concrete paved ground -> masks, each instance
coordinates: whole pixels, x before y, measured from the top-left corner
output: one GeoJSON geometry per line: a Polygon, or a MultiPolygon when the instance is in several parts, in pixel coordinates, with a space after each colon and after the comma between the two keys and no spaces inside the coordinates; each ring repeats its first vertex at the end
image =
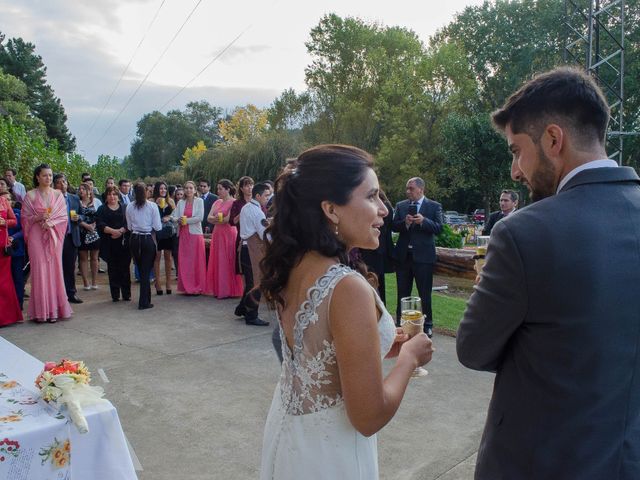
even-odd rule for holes
{"type": "MultiPolygon", "coordinates": [[[[41,325],[30,322],[0,329],[0,335],[41,360],[55,360],[65,357],[84,360],[94,375],[94,384],[104,386],[107,397],[117,408],[125,432],[143,468],[139,473],[140,480],[254,479],[258,476],[263,425],[279,374],[279,364],[271,344],[271,328],[248,326],[232,315],[237,300],[218,300],[207,297],[188,297],[174,294],[153,297],[154,309],[137,311],[137,301],[111,303],[105,275],[100,275],[100,290],[77,293],[86,303],[74,306],[75,316],[69,321],[41,325]],[[105,385],[98,374],[101,367],[110,381],[105,385]]],[[[434,340],[436,351],[427,377],[413,380],[395,418],[378,434],[379,458],[381,479],[408,480],[472,480],[476,453],[491,391],[493,375],[469,371],[456,361],[454,339],[436,334],[434,340]]],[[[135,285],[132,297],[137,300],[138,289],[135,285]]],[[[273,320],[266,311],[262,318],[273,320]]]]}

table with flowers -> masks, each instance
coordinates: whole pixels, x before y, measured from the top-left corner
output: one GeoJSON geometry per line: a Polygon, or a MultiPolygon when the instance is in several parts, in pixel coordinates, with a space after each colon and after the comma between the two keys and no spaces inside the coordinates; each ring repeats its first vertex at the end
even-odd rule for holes
{"type": "Polygon", "coordinates": [[[108,401],[85,407],[84,412],[89,428],[89,433],[80,434],[75,425],[69,420],[67,411],[43,401],[33,382],[43,369],[44,364],[4,339],[0,337],[0,480],[131,480],[137,478],[115,407],[108,401]]]}

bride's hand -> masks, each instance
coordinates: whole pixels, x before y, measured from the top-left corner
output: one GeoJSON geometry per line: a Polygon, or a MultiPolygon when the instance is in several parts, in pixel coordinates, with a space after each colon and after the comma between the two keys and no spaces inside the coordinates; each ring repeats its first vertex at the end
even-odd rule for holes
{"type": "Polygon", "coordinates": [[[402,328],[396,328],[396,333],[393,344],[389,351],[385,356],[385,359],[388,359],[397,357],[400,351],[401,346],[405,342],[411,338],[407,334],[403,332],[402,328]]]}
{"type": "Polygon", "coordinates": [[[424,365],[431,361],[434,350],[432,342],[425,333],[421,333],[416,335],[404,343],[403,344],[399,355],[408,355],[417,363],[416,368],[424,365]]]}

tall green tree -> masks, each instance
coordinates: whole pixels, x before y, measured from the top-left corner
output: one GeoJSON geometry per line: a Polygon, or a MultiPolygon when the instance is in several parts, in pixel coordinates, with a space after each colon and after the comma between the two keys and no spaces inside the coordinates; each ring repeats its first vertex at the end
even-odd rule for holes
{"type": "Polygon", "coordinates": [[[201,140],[209,147],[219,141],[220,136],[218,126],[222,112],[220,108],[212,106],[206,101],[188,103],[184,111],[172,110],[166,114],[156,111],[144,115],[137,125],[137,136],[131,147],[131,153],[126,163],[132,167],[132,174],[139,177],[152,176],[158,176],[179,167],[184,151],[194,145],[201,140]]]}
{"type": "Polygon", "coordinates": [[[52,88],[46,81],[46,67],[40,55],[35,54],[35,45],[20,38],[16,38],[5,40],[5,36],[0,32],[0,67],[7,73],[22,81],[27,87],[27,96],[25,100],[32,114],[43,121],[49,138],[56,141],[61,149],[66,152],[72,152],[76,147],[75,139],[70,133],[66,125],[67,117],[61,101],[56,97],[52,88]]]}

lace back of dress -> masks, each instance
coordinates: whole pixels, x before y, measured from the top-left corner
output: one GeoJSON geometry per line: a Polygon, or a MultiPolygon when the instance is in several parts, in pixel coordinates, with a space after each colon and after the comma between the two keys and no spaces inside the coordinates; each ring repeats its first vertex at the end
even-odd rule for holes
{"type": "Polygon", "coordinates": [[[345,276],[356,272],[343,265],[334,265],[308,289],[307,296],[296,315],[293,352],[288,349],[285,339],[283,337],[283,349],[284,359],[281,383],[282,399],[288,414],[299,415],[316,412],[342,403],[341,388],[334,343],[329,329],[329,310],[332,293],[337,283],[345,276]]]}

